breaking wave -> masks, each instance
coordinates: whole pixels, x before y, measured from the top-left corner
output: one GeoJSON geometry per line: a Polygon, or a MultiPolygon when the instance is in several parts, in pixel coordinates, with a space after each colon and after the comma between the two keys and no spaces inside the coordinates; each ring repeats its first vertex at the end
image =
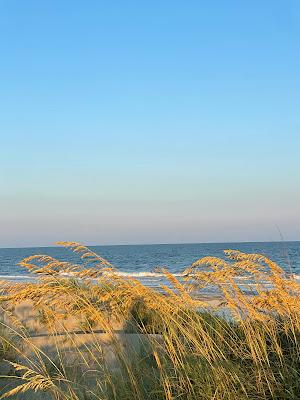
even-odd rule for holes
{"type": "MultiPolygon", "coordinates": [[[[164,273],[162,272],[147,271],[133,272],[116,271],[112,274],[122,277],[134,278],[141,279],[155,279],[159,280],[166,277],[164,273]]],[[[26,281],[34,281],[39,277],[32,275],[27,275],[0,275],[0,280],[26,281]]],[[[242,276],[238,276],[234,279],[242,283],[244,280],[246,285],[251,285],[249,277],[242,276]]],[[[70,277],[70,278],[75,276],[75,274],[63,272],[58,275],[65,277],[70,277]]],[[[172,275],[178,278],[184,277],[185,274],[182,272],[172,273],[172,275]]],[[[300,281],[300,274],[293,274],[294,278],[298,281],[300,281]]],[[[105,272],[106,275],[111,275],[111,272],[105,272]]],[[[255,285],[253,282],[252,285],[255,285]]]]}

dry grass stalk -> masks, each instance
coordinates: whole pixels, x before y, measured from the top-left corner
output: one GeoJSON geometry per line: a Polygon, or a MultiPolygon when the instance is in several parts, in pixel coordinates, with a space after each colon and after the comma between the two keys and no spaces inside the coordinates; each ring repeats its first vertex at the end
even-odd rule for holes
{"type": "Polygon", "coordinates": [[[2,296],[2,303],[13,330],[32,351],[33,356],[23,359],[23,364],[13,363],[15,373],[21,373],[21,383],[7,392],[5,396],[28,391],[47,391],[55,399],[162,399],[272,399],[291,399],[300,394],[300,385],[295,383],[299,377],[300,353],[299,347],[300,327],[300,286],[296,280],[289,276],[275,263],[264,256],[256,254],[247,254],[232,250],[225,251],[228,260],[211,257],[205,257],[196,261],[185,271],[184,280],[180,281],[167,270],[161,270],[171,286],[162,286],[159,292],[143,285],[137,280],[120,276],[110,263],[85,247],[75,242],[59,242],[64,246],[80,256],[81,264],[58,261],[52,257],[42,255],[27,257],[20,264],[39,277],[38,282],[6,286],[2,296]],[[25,301],[30,301],[35,309],[41,313],[44,324],[55,343],[55,353],[58,361],[34,345],[9,308],[25,301]],[[128,335],[120,339],[113,326],[116,321],[120,324],[135,326],[137,342],[131,349],[125,344],[128,335]],[[201,293],[208,287],[215,287],[221,297],[219,303],[212,306],[209,301],[201,300],[201,293]],[[78,362],[70,367],[67,360],[69,356],[62,348],[58,339],[63,333],[78,362]],[[78,322],[79,333],[71,333],[65,325],[65,321],[70,318],[78,322]],[[109,347],[99,339],[99,330],[106,332],[109,339],[109,347]],[[79,346],[78,341],[88,330],[91,340],[79,346]],[[114,355],[114,368],[107,359],[107,348],[114,355]],[[86,382],[82,382],[82,376],[89,376],[86,382]],[[227,317],[219,316],[226,310],[227,317]]]}

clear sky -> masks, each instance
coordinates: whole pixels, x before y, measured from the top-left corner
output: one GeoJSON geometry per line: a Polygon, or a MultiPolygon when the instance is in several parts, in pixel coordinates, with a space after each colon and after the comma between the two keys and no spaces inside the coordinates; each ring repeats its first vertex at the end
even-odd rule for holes
{"type": "Polygon", "coordinates": [[[279,240],[278,225],[286,240],[300,240],[300,9],[298,1],[176,1],[33,1],[1,0],[0,5],[0,168],[0,247],[13,246],[48,245],[57,240],[75,240],[90,244],[153,243],[279,240]]]}

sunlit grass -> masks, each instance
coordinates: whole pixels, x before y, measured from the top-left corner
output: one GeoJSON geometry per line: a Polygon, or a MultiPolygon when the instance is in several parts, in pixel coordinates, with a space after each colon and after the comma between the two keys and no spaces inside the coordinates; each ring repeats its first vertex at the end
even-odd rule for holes
{"type": "MultiPolygon", "coordinates": [[[[151,400],[170,399],[300,399],[300,352],[299,347],[300,285],[275,263],[264,256],[229,250],[225,252],[226,259],[207,257],[197,260],[186,271],[181,282],[167,270],[161,270],[170,284],[157,290],[147,287],[137,280],[120,276],[111,264],[87,248],[76,243],[62,242],[60,244],[78,254],[81,260],[77,265],[57,260],[49,256],[38,255],[25,258],[20,264],[39,277],[37,283],[21,283],[5,287],[1,302],[7,319],[3,326],[10,335],[1,335],[0,343],[13,349],[14,357],[8,377],[3,378],[6,387],[2,392],[4,396],[20,399],[27,393],[34,399],[42,393],[55,400],[106,399],[147,399],[151,400]],[[36,332],[35,337],[16,312],[16,306],[28,301],[36,311],[43,334],[43,341],[36,332]],[[220,295],[213,301],[203,295],[207,287],[214,287],[220,295]]],[[[5,351],[0,357],[7,359],[5,351]]]]}

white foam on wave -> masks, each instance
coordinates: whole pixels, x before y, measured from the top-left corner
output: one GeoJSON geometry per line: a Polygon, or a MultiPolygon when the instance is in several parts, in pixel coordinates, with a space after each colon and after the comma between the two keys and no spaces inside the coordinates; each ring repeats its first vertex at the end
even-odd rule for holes
{"type": "MultiPolygon", "coordinates": [[[[116,271],[110,272],[105,270],[104,275],[109,276],[111,276],[116,275],[121,277],[142,278],[158,278],[165,277],[165,274],[161,272],[142,271],[138,272],[132,272],[116,271]]],[[[72,274],[72,272],[62,272],[58,275],[68,277],[72,277],[76,276],[76,274],[72,274]]],[[[172,273],[172,275],[176,277],[181,277],[185,275],[182,273],[172,273]]]]}
{"type": "MultiPolygon", "coordinates": [[[[130,272],[116,271],[112,273],[110,272],[104,272],[104,275],[110,276],[112,275],[116,275],[121,277],[142,278],[161,278],[165,277],[165,274],[160,272],[143,271],[139,272],[130,272]]],[[[24,275],[0,275],[0,279],[11,280],[30,280],[38,278],[36,277],[38,276],[30,275],[32,276],[24,275]]],[[[76,273],[68,272],[61,272],[60,271],[59,276],[64,277],[76,277],[76,273]]],[[[185,275],[182,273],[173,273],[172,275],[176,277],[181,277],[185,275]]]]}
{"type": "MultiPolygon", "coordinates": [[[[122,277],[134,278],[141,279],[160,279],[166,277],[163,272],[143,271],[137,272],[133,272],[115,271],[112,273],[107,270],[104,274],[108,276],[115,275],[122,277]]],[[[21,281],[31,280],[35,280],[39,277],[32,275],[0,275],[0,280],[16,280],[21,281]]],[[[256,283],[251,281],[250,277],[240,276],[235,277],[237,282],[245,282],[245,285],[252,286],[258,285],[256,283]]],[[[76,277],[76,274],[72,274],[72,272],[62,272],[58,274],[63,277],[69,278],[76,277]]],[[[183,272],[181,273],[172,273],[172,275],[178,278],[185,276],[183,272]]],[[[293,277],[298,281],[300,281],[300,274],[294,274],[293,277]]],[[[266,284],[269,282],[260,282],[266,284]]]]}
{"type": "MultiPolygon", "coordinates": [[[[115,274],[119,276],[137,278],[149,278],[147,277],[158,278],[165,277],[165,273],[147,271],[135,272],[128,272],[116,271],[115,274]]],[[[183,273],[172,273],[172,275],[176,277],[180,277],[184,275],[183,273]]]]}

